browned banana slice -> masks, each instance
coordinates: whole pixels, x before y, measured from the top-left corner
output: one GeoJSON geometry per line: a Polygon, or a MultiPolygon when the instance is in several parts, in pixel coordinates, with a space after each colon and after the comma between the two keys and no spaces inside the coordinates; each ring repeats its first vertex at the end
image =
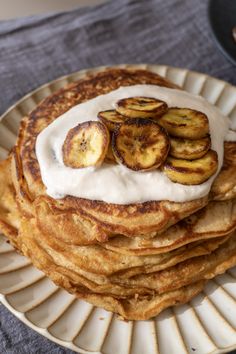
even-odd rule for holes
{"type": "Polygon", "coordinates": [[[150,120],[142,119],[132,119],[119,126],[113,134],[112,141],[112,146],[114,155],[118,163],[122,163],[127,167],[135,171],[143,171],[156,169],[158,167],[165,161],[169,150],[169,139],[164,129],[154,122],[150,120]]]}
{"type": "Polygon", "coordinates": [[[210,148],[211,146],[211,140],[209,136],[208,137],[200,139],[194,140],[179,138],[170,137],[170,145],[171,143],[170,151],[170,155],[176,158],[191,160],[198,159],[205,155],[210,148]]]}
{"type": "Polygon", "coordinates": [[[76,168],[81,168],[91,166],[99,166],[103,161],[107,152],[108,147],[110,138],[109,132],[106,126],[100,122],[93,121],[89,121],[78,125],[74,128],[70,129],[67,135],[62,148],[64,164],[69,167],[76,168]]]}
{"type": "Polygon", "coordinates": [[[157,118],[164,114],[167,110],[168,108],[167,104],[163,101],[148,97],[130,97],[132,98],[127,98],[119,100],[117,104],[116,110],[121,114],[127,117],[132,118],[157,118]]]}
{"type": "Polygon", "coordinates": [[[189,185],[195,185],[203,183],[217,171],[218,163],[218,159],[217,154],[214,150],[209,150],[202,158],[190,161],[189,160],[179,159],[168,157],[164,166],[164,171],[171,181],[182,184],[189,185]]]}
{"type": "Polygon", "coordinates": [[[118,113],[117,111],[113,110],[105,110],[107,111],[102,111],[98,113],[98,118],[108,127],[109,131],[113,131],[112,132],[116,129],[117,125],[123,123],[127,118],[118,113]]]}
{"type": "Polygon", "coordinates": [[[207,116],[203,113],[195,110],[184,108],[170,108],[167,113],[162,116],[157,122],[167,130],[169,134],[177,137],[193,139],[199,139],[207,136],[209,132],[209,125],[207,116]]]}

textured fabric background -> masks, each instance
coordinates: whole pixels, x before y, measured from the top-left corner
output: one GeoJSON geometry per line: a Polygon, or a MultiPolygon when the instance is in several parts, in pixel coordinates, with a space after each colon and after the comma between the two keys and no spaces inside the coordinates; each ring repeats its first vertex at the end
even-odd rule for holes
{"type": "MultiPolygon", "coordinates": [[[[216,48],[210,32],[207,17],[207,0],[111,0],[110,2],[91,9],[79,9],[71,12],[0,22],[0,113],[4,112],[10,105],[27,93],[40,85],[65,74],[82,69],[96,66],[123,63],[155,63],[187,68],[209,74],[230,82],[236,85],[236,68],[229,63],[216,48]]],[[[30,354],[73,353],[50,342],[25,326],[0,305],[0,354],[30,354]]]]}

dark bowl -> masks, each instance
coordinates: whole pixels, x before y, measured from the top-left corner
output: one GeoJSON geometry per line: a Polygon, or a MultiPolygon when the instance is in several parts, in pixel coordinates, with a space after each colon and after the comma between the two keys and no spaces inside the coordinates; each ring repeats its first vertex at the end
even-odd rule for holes
{"type": "Polygon", "coordinates": [[[225,56],[236,66],[236,43],[233,38],[232,34],[232,30],[236,25],[236,0],[210,0],[208,7],[208,15],[210,24],[214,38],[218,47],[225,56]]]}

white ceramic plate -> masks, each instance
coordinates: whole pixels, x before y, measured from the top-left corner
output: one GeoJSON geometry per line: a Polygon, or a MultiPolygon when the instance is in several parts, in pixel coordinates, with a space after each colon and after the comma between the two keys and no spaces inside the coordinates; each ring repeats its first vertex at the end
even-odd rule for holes
{"type": "MultiPolygon", "coordinates": [[[[172,354],[195,353],[201,354],[224,353],[236,348],[236,267],[209,282],[203,292],[186,305],[176,307],[166,310],[153,320],[147,321],[127,322],[121,321],[113,314],[77,299],[63,290],[54,285],[43,273],[34,268],[27,259],[17,254],[11,246],[7,244],[4,237],[0,235],[0,301],[16,316],[27,325],[46,337],[59,344],[80,353],[129,354],[172,354]]],[[[153,65],[121,65],[125,67],[144,68],[160,74],[192,93],[202,95],[209,101],[220,108],[225,115],[236,118],[236,88],[224,82],[202,74],[182,69],[153,65]]],[[[12,107],[2,116],[0,124],[0,158],[3,159],[14,144],[20,120],[25,115],[37,105],[42,99],[61,87],[82,77],[87,73],[98,72],[105,67],[80,71],[45,85],[29,94],[12,107]]]]}

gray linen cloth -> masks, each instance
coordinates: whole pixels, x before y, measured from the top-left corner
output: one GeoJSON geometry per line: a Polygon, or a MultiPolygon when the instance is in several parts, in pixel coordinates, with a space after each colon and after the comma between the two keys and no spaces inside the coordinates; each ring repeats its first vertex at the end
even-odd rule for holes
{"type": "MultiPolygon", "coordinates": [[[[112,65],[120,63],[155,63],[187,68],[212,75],[236,85],[236,68],[227,61],[217,49],[211,35],[207,17],[207,0],[112,0],[108,3],[92,8],[83,8],[68,12],[42,16],[38,16],[8,21],[0,22],[0,113],[4,112],[9,106],[24,95],[42,84],[61,76],[78,70],[101,65],[112,65]]],[[[72,351],[64,349],[44,338],[28,328],[12,315],[1,305],[0,310],[0,354],[25,354],[72,353],[72,351]]]]}

